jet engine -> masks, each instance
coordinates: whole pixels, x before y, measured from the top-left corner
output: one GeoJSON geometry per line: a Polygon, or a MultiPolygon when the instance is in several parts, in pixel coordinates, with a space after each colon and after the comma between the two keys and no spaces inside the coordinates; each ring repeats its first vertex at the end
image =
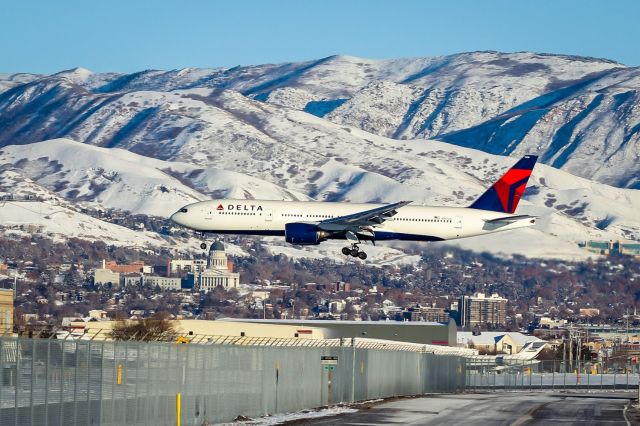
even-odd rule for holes
{"type": "Polygon", "coordinates": [[[285,225],[285,239],[287,243],[302,245],[316,245],[328,238],[330,234],[327,232],[319,229],[316,225],[304,223],[289,223],[285,225]]]}

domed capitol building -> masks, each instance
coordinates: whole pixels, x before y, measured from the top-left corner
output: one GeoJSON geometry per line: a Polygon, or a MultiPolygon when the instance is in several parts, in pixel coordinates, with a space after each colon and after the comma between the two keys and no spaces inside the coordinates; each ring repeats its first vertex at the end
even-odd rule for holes
{"type": "Polygon", "coordinates": [[[224,245],[221,241],[215,241],[211,246],[207,260],[207,267],[201,272],[195,276],[195,289],[206,292],[215,289],[218,285],[226,289],[237,288],[239,284],[239,273],[233,272],[232,264],[228,261],[224,245]]]}

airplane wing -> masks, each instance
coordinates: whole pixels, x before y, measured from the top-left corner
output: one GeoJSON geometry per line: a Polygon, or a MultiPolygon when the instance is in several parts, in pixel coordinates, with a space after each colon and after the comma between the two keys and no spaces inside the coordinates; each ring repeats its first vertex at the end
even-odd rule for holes
{"type": "Polygon", "coordinates": [[[534,219],[538,218],[536,216],[524,215],[515,215],[513,216],[508,216],[491,219],[484,219],[485,222],[489,224],[507,224],[519,221],[525,219],[534,219]]]}
{"type": "Polygon", "coordinates": [[[330,231],[347,230],[356,230],[360,228],[381,225],[384,221],[397,214],[397,209],[411,203],[411,201],[402,201],[396,203],[390,204],[380,207],[352,214],[324,220],[318,223],[318,228],[324,230],[330,231]]]}

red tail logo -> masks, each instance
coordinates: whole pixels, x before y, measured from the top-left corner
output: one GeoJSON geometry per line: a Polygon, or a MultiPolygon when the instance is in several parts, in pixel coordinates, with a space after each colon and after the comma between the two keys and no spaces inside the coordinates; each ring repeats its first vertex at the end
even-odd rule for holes
{"type": "Polygon", "coordinates": [[[514,213],[521,198],[526,188],[527,182],[531,174],[537,160],[537,156],[531,155],[527,155],[523,157],[509,170],[490,188],[469,207],[479,209],[507,213],[514,213]]]}
{"type": "Polygon", "coordinates": [[[497,193],[504,212],[514,213],[520,199],[526,187],[527,181],[531,174],[531,170],[521,169],[511,169],[497,182],[493,185],[497,193]]]}

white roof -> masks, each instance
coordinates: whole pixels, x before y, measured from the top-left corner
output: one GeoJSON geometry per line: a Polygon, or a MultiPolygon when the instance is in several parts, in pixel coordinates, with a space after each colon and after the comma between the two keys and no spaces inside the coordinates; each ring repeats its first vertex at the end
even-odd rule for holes
{"type": "Polygon", "coordinates": [[[457,342],[460,344],[466,344],[470,340],[474,342],[472,343],[485,345],[494,344],[502,338],[502,336],[508,335],[517,345],[522,346],[528,342],[541,340],[533,336],[525,335],[519,332],[491,331],[483,331],[480,335],[475,335],[471,332],[457,332],[457,342]]]}
{"type": "Polygon", "coordinates": [[[425,326],[429,325],[434,326],[448,326],[448,324],[436,322],[401,321],[363,321],[341,320],[292,320],[264,319],[229,318],[221,318],[220,320],[226,321],[243,322],[268,323],[271,324],[311,324],[319,326],[337,324],[365,325],[377,325],[382,326],[386,325],[417,326],[425,326]]]}

